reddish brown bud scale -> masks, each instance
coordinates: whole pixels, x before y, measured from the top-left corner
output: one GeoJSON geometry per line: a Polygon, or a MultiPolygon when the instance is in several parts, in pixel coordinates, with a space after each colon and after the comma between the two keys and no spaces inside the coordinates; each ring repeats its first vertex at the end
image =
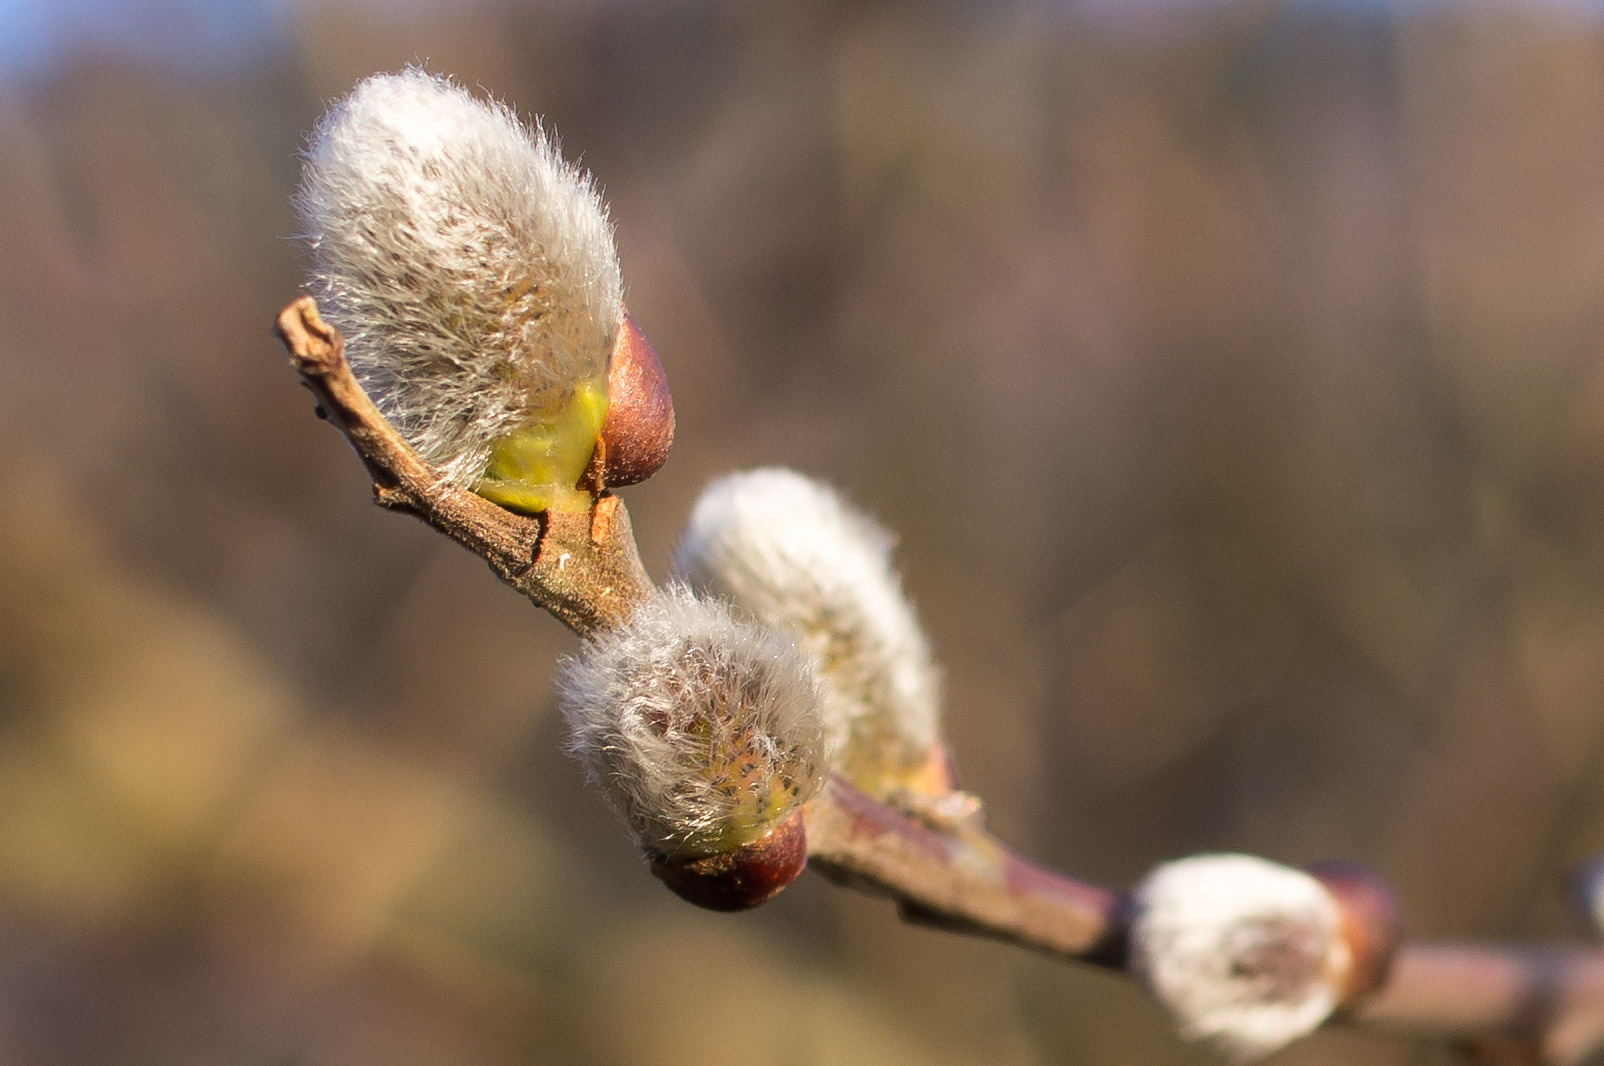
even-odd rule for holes
{"type": "Polygon", "coordinates": [[[596,490],[640,483],[655,473],[666,460],[673,441],[675,422],[672,399],[666,376],[653,346],[626,312],[616,338],[608,369],[608,408],[592,460],[581,479],[580,486],[596,490]]]}
{"type": "Polygon", "coordinates": [[[800,810],[765,837],[731,851],[689,859],[653,856],[651,862],[652,873],[684,900],[710,910],[728,912],[747,910],[769,901],[802,873],[807,861],[806,834],[800,810]]]}
{"type": "Polygon", "coordinates": [[[1342,935],[1351,951],[1351,965],[1342,979],[1340,1002],[1348,1006],[1380,988],[1387,978],[1393,958],[1402,939],[1402,924],[1399,904],[1390,886],[1373,871],[1361,864],[1345,860],[1328,860],[1309,865],[1307,872],[1321,882],[1337,902],[1342,916],[1342,935]]]}

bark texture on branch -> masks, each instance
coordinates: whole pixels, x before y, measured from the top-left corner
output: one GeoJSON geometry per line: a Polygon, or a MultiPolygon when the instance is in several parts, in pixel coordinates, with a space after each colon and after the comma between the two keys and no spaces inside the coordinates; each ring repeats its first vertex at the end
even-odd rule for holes
{"type": "Polygon", "coordinates": [[[1005,940],[1053,955],[1120,969],[1124,964],[1126,899],[1121,895],[1035,866],[974,825],[938,829],[876,801],[836,776],[806,810],[810,862],[835,881],[895,898],[904,916],[920,922],[1005,940]]]}

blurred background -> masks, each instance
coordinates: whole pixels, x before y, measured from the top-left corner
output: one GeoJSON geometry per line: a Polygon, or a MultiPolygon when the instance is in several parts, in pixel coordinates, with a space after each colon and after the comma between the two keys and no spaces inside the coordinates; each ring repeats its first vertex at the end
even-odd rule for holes
{"type": "MultiPolygon", "coordinates": [[[[656,885],[560,743],[549,678],[573,639],[444,538],[372,507],[360,467],[295,382],[269,326],[301,281],[291,196],[304,131],[362,75],[419,61],[548,119],[610,195],[632,310],[661,351],[678,401],[679,441],[663,473],[625,495],[657,575],[698,490],[718,472],[777,462],[832,480],[899,533],[905,576],[947,668],[950,732],[961,772],[1001,834],[1044,862],[1122,888],[1165,857],[1239,848],[1295,864],[1337,854],[1373,863],[1398,886],[1417,936],[1546,939],[1571,935],[1560,888],[1566,869],[1604,844],[1604,4],[999,1],[984,3],[258,0],[0,0],[0,820],[0,1062],[170,1066],[1205,1063],[1126,982],[1002,946],[901,926],[888,905],[806,878],[762,912],[736,918],[695,912],[656,885]]],[[[1278,1063],[1452,1063],[1441,1045],[1338,1028],[1282,1053],[1278,1063]]]]}

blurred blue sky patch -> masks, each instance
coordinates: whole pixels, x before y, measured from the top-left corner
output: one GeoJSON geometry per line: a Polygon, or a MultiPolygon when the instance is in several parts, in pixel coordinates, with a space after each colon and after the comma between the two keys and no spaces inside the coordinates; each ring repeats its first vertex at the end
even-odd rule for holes
{"type": "MultiPolygon", "coordinates": [[[[299,11],[318,0],[0,0],[0,69],[14,74],[40,73],[76,52],[110,53],[170,67],[204,70],[244,61],[274,46],[289,31],[299,11]]],[[[1056,7],[1082,10],[1102,21],[1225,5],[1241,0],[1046,0],[1056,7]]],[[[1320,7],[1374,14],[1461,5],[1468,0],[1286,0],[1288,10],[1320,7]]],[[[1604,14],[1604,0],[1484,0],[1594,19],[1604,14]]],[[[376,7],[416,8],[431,6],[426,0],[363,0],[376,7]]]]}
{"type": "Polygon", "coordinates": [[[76,51],[110,52],[166,65],[192,64],[205,67],[248,59],[253,52],[276,41],[291,24],[296,0],[28,0],[0,0],[0,65],[13,72],[34,73],[46,69],[76,51]]]}

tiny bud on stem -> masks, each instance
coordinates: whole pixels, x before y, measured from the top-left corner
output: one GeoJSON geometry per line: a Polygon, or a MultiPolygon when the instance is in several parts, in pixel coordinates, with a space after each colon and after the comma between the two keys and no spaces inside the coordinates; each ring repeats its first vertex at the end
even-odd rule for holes
{"type": "Polygon", "coordinates": [[[731,912],[746,910],[767,902],[798,877],[805,868],[807,859],[806,833],[800,810],[765,837],[730,851],[689,859],[654,854],[650,861],[653,874],[680,897],[698,906],[714,911],[731,912]]]}
{"type": "Polygon", "coordinates": [[[626,312],[615,340],[607,375],[608,409],[595,450],[580,484],[593,490],[637,484],[652,476],[666,460],[673,441],[675,422],[672,398],[666,376],[653,346],[632,318],[626,312]]]}
{"type": "Polygon", "coordinates": [[[1385,981],[1402,938],[1401,912],[1395,893],[1375,872],[1359,863],[1343,860],[1327,860],[1307,866],[1306,871],[1323,885],[1336,901],[1341,917],[1340,935],[1349,947],[1349,958],[1345,973],[1339,976],[1339,1004],[1350,1005],[1380,988],[1385,981]]]}

